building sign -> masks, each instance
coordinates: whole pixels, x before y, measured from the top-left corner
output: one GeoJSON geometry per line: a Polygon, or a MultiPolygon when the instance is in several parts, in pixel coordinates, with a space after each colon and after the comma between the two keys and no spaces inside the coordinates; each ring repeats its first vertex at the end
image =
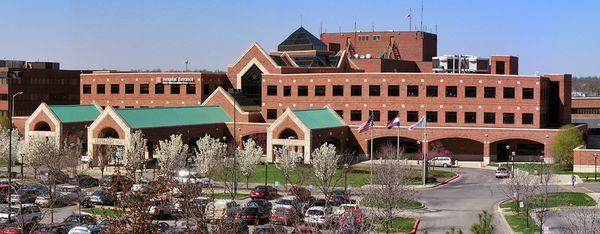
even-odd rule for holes
{"type": "Polygon", "coordinates": [[[194,82],[194,78],[188,77],[165,77],[161,78],[158,78],[158,83],[167,84],[193,84],[194,82]]]}
{"type": "Polygon", "coordinates": [[[109,138],[93,138],[92,140],[92,144],[99,145],[124,145],[125,141],[121,139],[109,138]]]}

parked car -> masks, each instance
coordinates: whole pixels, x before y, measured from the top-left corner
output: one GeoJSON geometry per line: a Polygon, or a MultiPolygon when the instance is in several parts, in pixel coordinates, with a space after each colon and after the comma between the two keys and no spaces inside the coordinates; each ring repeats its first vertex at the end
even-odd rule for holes
{"type": "Polygon", "coordinates": [[[313,225],[327,225],[331,224],[333,220],[332,217],[332,211],[331,207],[315,206],[313,206],[308,209],[305,214],[304,219],[305,223],[313,225]]]}
{"type": "Polygon", "coordinates": [[[32,234],[67,234],[69,230],[69,227],[64,223],[52,223],[50,224],[41,224],[37,225],[31,233],[32,234]]]}
{"type": "Polygon", "coordinates": [[[73,201],[72,199],[58,192],[53,192],[51,198],[51,193],[49,192],[42,192],[41,194],[37,196],[34,203],[40,206],[41,207],[50,207],[51,203],[54,207],[61,207],[66,206],[72,203],[73,201]]]}
{"type": "Polygon", "coordinates": [[[77,185],[82,188],[85,188],[98,187],[99,185],[100,184],[98,179],[94,178],[91,176],[84,174],[76,174],[74,177],[69,180],[69,184],[73,185],[77,185]]]}
{"type": "Polygon", "coordinates": [[[338,208],[334,210],[334,215],[339,215],[343,214],[346,210],[360,210],[359,206],[356,204],[341,204],[341,205],[337,207],[338,208]]]}
{"type": "Polygon", "coordinates": [[[91,204],[96,205],[102,205],[113,206],[115,203],[115,198],[111,192],[106,190],[98,190],[93,192],[86,198],[88,199],[91,204]]]}
{"type": "Polygon", "coordinates": [[[58,184],[62,184],[67,183],[70,181],[70,177],[64,172],[60,170],[53,170],[49,171],[38,171],[38,178],[39,178],[47,184],[52,184],[50,183],[58,184]]]}
{"type": "Polygon", "coordinates": [[[90,225],[88,226],[76,226],[69,230],[68,234],[99,234],[101,233],[101,229],[99,227],[90,225]]]}
{"type": "Polygon", "coordinates": [[[234,218],[235,216],[241,209],[240,205],[235,202],[236,201],[230,200],[226,200],[220,199],[222,200],[216,200],[208,205],[206,215],[207,213],[207,218],[212,221],[220,220],[224,218],[234,218]]]}
{"type": "Polygon", "coordinates": [[[508,178],[510,177],[510,173],[508,169],[504,167],[500,167],[496,169],[495,173],[495,177],[498,178],[508,178]]]}
{"type": "Polygon", "coordinates": [[[261,186],[256,186],[250,193],[250,197],[253,199],[272,199],[276,197],[277,197],[277,189],[271,186],[267,185],[259,185],[261,186]]]}
{"type": "Polygon", "coordinates": [[[131,188],[131,191],[136,192],[140,192],[144,190],[149,188],[150,186],[150,181],[144,179],[137,183],[134,183],[131,188]]]}
{"type": "Polygon", "coordinates": [[[271,222],[276,224],[283,225],[293,225],[297,223],[298,223],[299,217],[299,213],[295,209],[284,207],[277,207],[272,210],[271,218],[271,222]]]}
{"type": "Polygon", "coordinates": [[[333,206],[340,206],[338,205],[344,204],[351,203],[351,201],[349,195],[343,190],[333,190],[329,198],[329,204],[331,204],[333,206]]]}
{"type": "Polygon", "coordinates": [[[22,204],[20,205],[10,207],[10,212],[7,206],[0,210],[0,225],[18,221],[18,222],[22,222],[26,223],[31,222],[37,223],[41,217],[41,212],[40,208],[36,205],[32,204],[22,204]],[[10,220],[8,220],[9,213],[11,214],[10,220]]]}
{"type": "Polygon", "coordinates": [[[11,194],[10,201],[12,203],[34,203],[37,196],[42,194],[44,193],[48,193],[49,191],[48,187],[45,186],[40,184],[26,184],[21,186],[18,190],[11,194]]]}
{"type": "Polygon", "coordinates": [[[429,164],[434,167],[440,166],[445,167],[451,167],[455,165],[455,161],[453,158],[449,157],[435,157],[429,160],[429,164]]]}
{"type": "Polygon", "coordinates": [[[11,193],[15,193],[18,190],[19,186],[20,185],[12,181],[12,185],[8,183],[8,180],[0,180],[0,203],[7,203],[9,199],[8,198],[9,190],[11,193]]]}
{"type": "Polygon", "coordinates": [[[80,197],[80,193],[82,192],[80,187],[75,185],[60,185],[56,187],[56,192],[63,196],[67,198],[70,204],[78,202],[80,197]]]}
{"type": "Polygon", "coordinates": [[[115,189],[117,191],[126,191],[130,190],[132,185],[135,184],[133,180],[126,176],[120,175],[106,175],[101,178],[100,182],[100,186],[107,188],[115,189]]]}
{"type": "Polygon", "coordinates": [[[243,208],[236,214],[235,219],[243,221],[247,224],[259,224],[268,221],[270,217],[270,211],[262,207],[256,206],[248,206],[243,208]]]}
{"type": "Polygon", "coordinates": [[[287,196],[276,200],[274,203],[272,210],[273,208],[273,210],[279,207],[290,208],[288,209],[298,210],[300,205],[298,199],[294,196],[287,196]]]}
{"type": "Polygon", "coordinates": [[[312,199],[311,192],[309,189],[303,187],[297,186],[292,186],[289,190],[287,194],[287,195],[291,195],[297,197],[300,202],[305,202],[311,199],[312,199]]]}
{"type": "Polygon", "coordinates": [[[266,224],[264,225],[260,225],[256,227],[255,228],[253,233],[258,234],[283,234],[287,233],[287,230],[282,226],[270,224],[266,224]]]}
{"type": "Polygon", "coordinates": [[[365,222],[365,218],[364,215],[361,210],[357,209],[348,209],[350,210],[346,210],[340,215],[339,220],[339,225],[341,228],[352,229],[360,229],[364,226],[365,222]]]}
{"type": "Polygon", "coordinates": [[[183,184],[188,184],[186,183],[193,184],[197,184],[202,186],[203,187],[207,187],[213,184],[215,182],[211,179],[206,177],[204,177],[200,174],[196,172],[192,172],[185,170],[180,170],[179,172],[178,170],[176,177],[175,176],[176,181],[183,184]]]}
{"type": "Polygon", "coordinates": [[[103,233],[107,231],[110,227],[115,225],[119,226],[119,229],[123,231],[131,231],[132,227],[132,223],[129,219],[121,218],[117,218],[113,219],[105,219],[100,221],[97,225],[97,227],[101,229],[103,233]]]}
{"type": "Polygon", "coordinates": [[[76,213],[74,213],[64,218],[64,223],[71,226],[88,225],[94,225],[98,224],[96,219],[93,215],[84,213],[80,214],[76,213]]]}
{"type": "Polygon", "coordinates": [[[265,199],[255,199],[248,201],[246,204],[246,206],[257,206],[263,208],[268,210],[266,211],[271,211],[272,207],[272,203],[265,199]]]}
{"type": "Polygon", "coordinates": [[[18,222],[12,222],[4,227],[4,228],[0,230],[0,234],[25,234],[30,233],[33,226],[35,226],[35,223],[31,222],[22,222],[24,223],[18,222]]]}
{"type": "Polygon", "coordinates": [[[176,216],[179,212],[174,203],[168,200],[158,200],[154,202],[153,203],[148,209],[149,214],[154,215],[154,217],[158,220],[164,220],[171,219],[176,216]]]}

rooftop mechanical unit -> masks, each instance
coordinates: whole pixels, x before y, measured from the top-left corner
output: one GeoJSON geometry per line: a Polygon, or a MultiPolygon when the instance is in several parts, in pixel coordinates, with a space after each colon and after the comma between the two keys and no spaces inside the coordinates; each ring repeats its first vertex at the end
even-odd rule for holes
{"type": "Polygon", "coordinates": [[[437,57],[433,57],[432,63],[433,67],[432,71],[436,73],[489,73],[489,58],[480,58],[476,56],[468,55],[444,55],[437,57]]]}

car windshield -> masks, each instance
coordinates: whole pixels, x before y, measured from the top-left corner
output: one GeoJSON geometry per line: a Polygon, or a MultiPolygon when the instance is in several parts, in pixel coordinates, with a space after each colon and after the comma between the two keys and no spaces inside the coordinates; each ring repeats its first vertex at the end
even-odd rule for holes
{"type": "Polygon", "coordinates": [[[263,202],[255,200],[249,202],[248,201],[247,206],[262,206],[263,204],[263,202]]]}
{"type": "Polygon", "coordinates": [[[507,171],[507,169],[505,168],[499,168],[496,170],[501,171],[507,171]]]}
{"type": "Polygon", "coordinates": [[[308,210],[308,215],[324,215],[324,211],[320,210],[308,210]]]}
{"type": "Polygon", "coordinates": [[[57,191],[64,192],[78,192],[79,189],[76,187],[62,187],[57,189],[59,190],[57,191]]]}
{"type": "Polygon", "coordinates": [[[263,186],[259,186],[254,189],[256,191],[266,191],[267,189],[267,187],[263,186]]]}
{"type": "Polygon", "coordinates": [[[292,205],[292,200],[286,199],[282,199],[278,200],[275,202],[276,204],[287,205],[292,205]]]}

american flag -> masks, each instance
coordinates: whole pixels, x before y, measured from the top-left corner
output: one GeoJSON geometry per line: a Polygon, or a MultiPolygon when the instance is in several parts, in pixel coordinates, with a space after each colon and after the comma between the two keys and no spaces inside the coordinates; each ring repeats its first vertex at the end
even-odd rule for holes
{"type": "Polygon", "coordinates": [[[359,133],[364,133],[371,129],[373,125],[373,115],[370,115],[367,121],[360,125],[358,129],[357,129],[359,133]]]}

